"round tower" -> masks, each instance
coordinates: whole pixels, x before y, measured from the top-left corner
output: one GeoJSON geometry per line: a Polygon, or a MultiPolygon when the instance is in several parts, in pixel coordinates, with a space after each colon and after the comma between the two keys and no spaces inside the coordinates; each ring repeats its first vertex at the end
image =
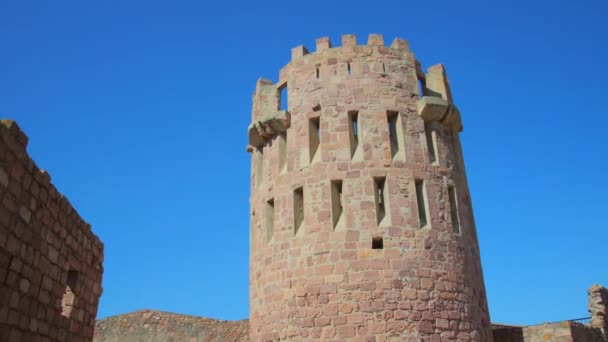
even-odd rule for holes
{"type": "Polygon", "coordinates": [[[442,65],[432,66],[424,74],[405,40],[395,39],[390,47],[385,46],[382,35],[371,34],[366,45],[357,45],[355,35],[343,35],[341,47],[333,47],[328,37],[317,39],[315,53],[310,53],[302,46],[292,49],[292,61],[281,69],[277,84],[260,78],[254,92],[248,151],[252,153],[250,251],[250,341],[323,340],[375,341],[492,341],[476,231],[458,134],[462,129],[459,112],[453,103],[447,78],[442,65]]]}

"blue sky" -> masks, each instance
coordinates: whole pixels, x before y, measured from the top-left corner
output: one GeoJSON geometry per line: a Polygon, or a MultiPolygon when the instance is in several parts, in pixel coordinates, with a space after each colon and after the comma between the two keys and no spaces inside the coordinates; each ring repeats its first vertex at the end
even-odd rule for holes
{"type": "Polygon", "coordinates": [[[0,1],[0,118],[15,118],[30,138],[29,151],[39,166],[50,171],[54,184],[66,195],[105,243],[104,293],[99,308],[99,318],[146,308],[227,319],[248,317],[248,226],[249,156],[245,151],[252,93],[258,76],[277,80],[279,69],[290,60],[290,48],[303,44],[313,50],[316,37],[329,36],[337,46],[343,33],[355,33],[363,44],[369,33],[382,33],[388,43],[395,37],[405,37],[425,67],[444,62],[465,124],[461,136],[475,211],[492,321],[525,324],[587,316],[585,291],[593,282],[608,285],[606,242],[608,238],[606,186],[607,149],[606,82],[608,78],[607,1],[570,1],[316,1],[50,1],[0,1]]]}

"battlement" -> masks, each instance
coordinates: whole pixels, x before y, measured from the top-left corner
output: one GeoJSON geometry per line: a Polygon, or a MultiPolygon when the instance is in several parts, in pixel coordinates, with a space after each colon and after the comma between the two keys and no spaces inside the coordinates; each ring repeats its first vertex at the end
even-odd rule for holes
{"type": "MultiPolygon", "coordinates": [[[[390,46],[390,47],[385,46],[383,34],[369,34],[368,38],[367,45],[357,45],[357,37],[353,34],[344,34],[341,39],[342,47],[334,47],[329,37],[323,37],[316,39],[316,50],[312,53],[321,52],[334,48],[354,48],[358,46],[363,47],[363,46],[382,47],[394,49],[410,53],[408,41],[401,38],[395,38],[390,46]]],[[[303,44],[292,49],[292,60],[300,58],[311,53],[309,51],[303,44]]]]}
{"type": "MultiPolygon", "coordinates": [[[[463,130],[459,109],[454,105],[445,67],[441,64],[432,65],[424,72],[419,61],[415,59],[407,40],[400,38],[395,38],[390,46],[386,46],[383,35],[379,34],[369,34],[366,45],[357,45],[357,37],[353,34],[342,35],[341,46],[334,46],[328,36],[316,39],[316,50],[311,53],[303,44],[292,49],[292,60],[279,72],[279,80],[275,83],[267,79],[259,78],[253,97],[252,121],[248,128],[248,152],[264,145],[278,135],[284,134],[291,125],[292,117],[291,112],[322,112],[324,107],[334,107],[338,104],[333,101],[320,101],[318,92],[322,89],[334,92],[349,88],[356,83],[364,84],[373,83],[377,84],[376,90],[382,89],[383,104],[388,110],[395,111],[400,102],[409,101],[404,98],[396,98],[395,93],[415,98],[418,115],[427,123],[438,122],[457,131],[463,130]]],[[[348,111],[357,111],[361,108],[354,103],[368,95],[359,92],[348,104],[348,111]]]]}

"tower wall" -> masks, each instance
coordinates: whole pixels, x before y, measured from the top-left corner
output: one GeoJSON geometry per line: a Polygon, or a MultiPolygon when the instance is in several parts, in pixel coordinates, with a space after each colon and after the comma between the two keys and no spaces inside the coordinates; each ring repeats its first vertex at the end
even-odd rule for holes
{"type": "Polygon", "coordinates": [[[381,35],[369,35],[368,45],[357,45],[353,34],[342,37],[342,47],[334,48],[328,38],[318,39],[316,52],[311,54],[303,46],[292,49],[292,61],[282,69],[277,83],[262,79],[258,81],[253,100],[252,123],[249,127],[249,150],[252,154],[251,195],[250,313],[251,341],[307,340],[394,341],[492,341],[475,227],[458,134],[461,129],[460,114],[454,105],[443,66],[433,66],[424,74],[405,40],[396,39],[390,47],[385,46],[381,35]],[[281,104],[281,90],[287,91],[288,105],[281,104]]]}

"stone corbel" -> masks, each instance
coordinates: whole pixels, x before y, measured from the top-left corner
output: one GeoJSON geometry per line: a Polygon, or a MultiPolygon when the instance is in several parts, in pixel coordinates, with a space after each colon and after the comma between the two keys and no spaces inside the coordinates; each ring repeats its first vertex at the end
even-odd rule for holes
{"type": "Polygon", "coordinates": [[[285,133],[290,126],[291,122],[291,118],[289,112],[284,110],[267,113],[262,115],[258,121],[250,124],[248,128],[248,151],[250,150],[249,146],[256,148],[261,146],[279,134],[285,133]]]}
{"type": "Polygon", "coordinates": [[[436,121],[453,128],[458,131],[462,131],[462,123],[460,113],[456,106],[444,99],[439,97],[425,96],[418,101],[417,108],[418,113],[422,119],[426,122],[436,121]]]}

